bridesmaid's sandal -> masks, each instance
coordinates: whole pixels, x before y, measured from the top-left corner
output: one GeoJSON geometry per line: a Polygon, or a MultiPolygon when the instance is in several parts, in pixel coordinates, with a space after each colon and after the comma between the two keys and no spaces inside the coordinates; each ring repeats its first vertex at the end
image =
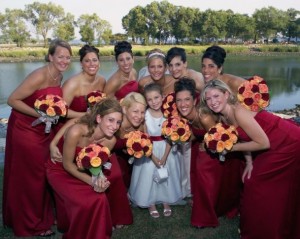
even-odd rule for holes
{"type": "Polygon", "coordinates": [[[39,234],[38,237],[44,237],[42,238],[46,237],[50,237],[54,235],[55,235],[55,231],[54,233],[53,231],[49,229],[50,230],[47,230],[39,234]]]}

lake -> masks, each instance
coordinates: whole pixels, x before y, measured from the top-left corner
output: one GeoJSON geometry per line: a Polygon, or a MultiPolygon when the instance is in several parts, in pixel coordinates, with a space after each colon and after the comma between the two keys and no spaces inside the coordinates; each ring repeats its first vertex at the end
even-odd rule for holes
{"type": "MultiPolygon", "coordinates": [[[[293,55],[271,56],[255,56],[249,55],[243,56],[229,55],[226,59],[224,70],[224,72],[244,77],[246,78],[255,75],[259,75],[265,79],[270,90],[271,98],[271,104],[267,109],[272,111],[293,108],[296,104],[300,104],[300,57],[293,55]]],[[[20,62],[16,63],[0,63],[0,117],[8,117],[10,109],[6,104],[7,98],[11,93],[22,81],[30,72],[45,64],[45,62],[20,62]]],[[[107,79],[117,68],[116,62],[112,59],[110,60],[101,60],[101,65],[99,73],[107,79]]],[[[64,74],[64,79],[68,79],[72,75],[80,71],[81,67],[79,61],[73,61],[69,69],[64,74]]],[[[188,67],[200,71],[200,56],[188,56],[188,67]]],[[[144,59],[135,59],[135,68],[138,70],[142,68],[146,63],[144,59]]]]}

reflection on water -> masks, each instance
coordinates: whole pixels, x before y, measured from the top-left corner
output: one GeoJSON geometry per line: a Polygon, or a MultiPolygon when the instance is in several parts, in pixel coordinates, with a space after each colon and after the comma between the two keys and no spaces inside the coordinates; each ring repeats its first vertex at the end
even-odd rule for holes
{"type": "MultiPolygon", "coordinates": [[[[271,110],[277,110],[293,108],[296,104],[300,104],[300,56],[227,56],[223,72],[241,76],[246,78],[254,75],[258,75],[262,77],[266,80],[270,90],[271,96],[271,104],[268,109],[271,110]]],[[[0,63],[0,104],[5,104],[8,97],[11,93],[31,71],[45,64],[44,62],[26,62],[22,63],[0,63]]],[[[99,73],[107,79],[115,71],[117,67],[114,60],[102,60],[99,73]]],[[[200,64],[201,56],[188,56],[188,66],[193,69],[200,70],[201,62],[200,64]]],[[[79,72],[82,69],[78,61],[72,63],[68,71],[64,73],[64,79],[68,78],[72,75],[79,72]]],[[[135,68],[138,70],[145,65],[145,60],[141,59],[135,59],[135,68]]],[[[1,106],[0,111],[7,108],[5,107],[1,106]]]]}

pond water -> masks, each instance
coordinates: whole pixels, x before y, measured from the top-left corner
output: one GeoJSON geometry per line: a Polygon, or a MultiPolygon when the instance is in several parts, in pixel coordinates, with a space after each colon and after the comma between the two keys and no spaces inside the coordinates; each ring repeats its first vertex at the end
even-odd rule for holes
{"type": "MultiPolygon", "coordinates": [[[[255,75],[259,75],[265,79],[269,87],[271,95],[271,103],[267,110],[280,110],[293,108],[296,104],[300,104],[300,60],[299,56],[289,56],[285,55],[279,56],[241,56],[229,55],[226,59],[224,72],[244,77],[246,78],[255,75]]],[[[19,62],[17,63],[0,63],[0,118],[4,118],[9,117],[10,109],[6,104],[7,98],[11,93],[22,81],[30,72],[45,64],[44,62],[19,62]]],[[[107,79],[118,68],[113,58],[112,60],[102,60],[99,73],[107,79]]],[[[78,61],[73,61],[67,72],[64,73],[64,79],[68,79],[72,75],[80,71],[81,67],[78,61]]],[[[200,71],[200,56],[189,56],[188,61],[189,67],[196,70],[200,71]]],[[[135,59],[135,68],[138,70],[142,68],[145,64],[145,59],[135,59]]]]}

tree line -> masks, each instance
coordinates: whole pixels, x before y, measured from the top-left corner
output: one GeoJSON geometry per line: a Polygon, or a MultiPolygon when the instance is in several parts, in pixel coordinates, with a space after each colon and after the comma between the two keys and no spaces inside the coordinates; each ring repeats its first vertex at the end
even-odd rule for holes
{"type": "Polygon", "coordinates": [[[52,3],[53,2],[46,3],[34,2],[31,4],[25,5],[24,9],[6,9],[2,14],[0,11],[0,26],[1,34],[0,39],[1,43],[15,43],[20,47],[29,42],[33,43],[42,37],[45,48],[51,38],[59,38],[70,41],[75,39],[75,29],[79,29],[80,40],[86,43],[91,44],[96,41],[98,45],[109,44],[114,41],[123,40],[130,38],[134,42],[140,41],[144,44],[156,43],[161,44],[167,43],[172,38],[177,44],[181,43],[209,42],[223,40],[232,42],[241,41],[256,41],[263,38],[267,40],[274,38],[278,35],[287,37],[289,43],[292,38],[296,39],[300,37],[300,12],[292,7],[286,11],[280,10],[270,6],[266,8],[256,9],[252,16],[245,14],[234,13],[232,10],[210,10],[200,11],[200,9],[173,5],[166,0],[160,2],[154,1],[144,7],[138,6],[131,9],[128,14],[122,18],[122,25],[127,34],[112,34],[112,28],[109,22],[99,17],[96,13],[90,14],[82,14],[76,20],[74,15],[64,11],[63,7],[52,3]],[[33,31],[34,36],[30,35],[33,31]]]}

